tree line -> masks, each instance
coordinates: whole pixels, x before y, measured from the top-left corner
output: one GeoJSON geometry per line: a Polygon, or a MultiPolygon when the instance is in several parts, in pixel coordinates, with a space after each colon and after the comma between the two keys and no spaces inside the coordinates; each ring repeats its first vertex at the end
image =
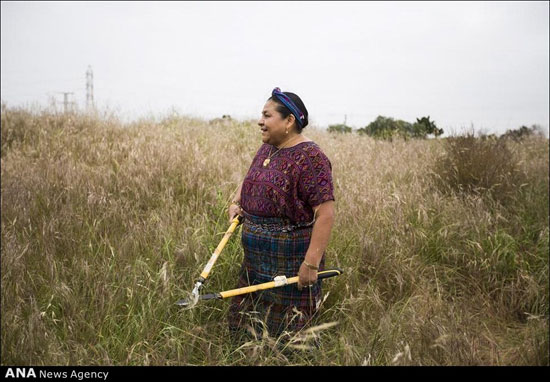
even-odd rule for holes
{"type": "MultiPolygon", "coordinates": [[[[377,139],[392,140],[393,138],[414,139],[425,139],[431,136],[437,138],[443,134],[444,130],[436,125],[435,121],[430,120],[430,116],[418,118],[414,123],[383,116],[378,116],[375,120],[364,127],[355,130],[355,132],[361,135],[366,135],[377,139]]],[[[528,136],[539,135],[544,135],[542,128],[538,125],[533,125],[529,127],[522,125],[519,129],[509,129],[498,138],[507,139],[520,140],[528,136]]],[[[349,126],[345,124],[337,124],[329,125],[327,130],[332,133],[352,133],[354,130],[349,126]]],[[[497,138],[494,134],[482,136],[486,138],[497,138]]]]}
{"type": "MultiPolygon", "coordinates": [[[[364,127],[355,131],[359,134],[366,135],[380,139],[390,139],[399,137],[404,138],[419,138],[424,139],[431,135],[437,137],[441,135],[444,131],[436,126],[435,121],[430,120],[430,116],[416,119],[416,122],[412,123],[384,116],[378,116],[375,120],[364,127]]],[[[334,133],[351,133],[354,129],[344,124],[335,124],[329,126],[327,130],[334,133]]]]}

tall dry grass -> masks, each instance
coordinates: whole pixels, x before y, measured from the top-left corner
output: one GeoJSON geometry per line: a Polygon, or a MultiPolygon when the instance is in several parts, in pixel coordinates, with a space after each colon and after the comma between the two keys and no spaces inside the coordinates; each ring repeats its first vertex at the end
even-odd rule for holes
{"type": "MultiPolygon", "coordinates": [[[[226,208],[260,144],[259,130],[252,122],[220,121],[212,123],[180,116],[158,117],[124,125],[114,117],[63,115],[2,107],[1,191],[2,227],[1,363],[24,365],[512,365],[548,365],[548,168],[548,140],[537,138],[506,144],[522,180],[505,204],[491,193],[445,192],[437,185],[439,163],[450,155],[442,140],[384,142],[354,135],[333,135],[313,129],[304,132],[321,146],[333,163],[337,217],[327,255],[327,264],[342,267],[346,274],[324,282],[325,298],[319,316],[308,332],[274,339],[259,333],[243,342],[234,342],[226,328],[227,301],[203,302],[192,310],[181,310],[173,303],[188,291],[228,226],[226,208]]],[[[211,292],[234,288],[243,252],[238,239],[233,238],[224,250],[205,287],[211,292]]]]}

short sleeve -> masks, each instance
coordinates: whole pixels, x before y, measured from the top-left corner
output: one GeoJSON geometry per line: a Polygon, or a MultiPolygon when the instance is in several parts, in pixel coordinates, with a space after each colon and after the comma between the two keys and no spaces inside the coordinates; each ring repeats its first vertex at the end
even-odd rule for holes
{"type": "Polygon", "coordinates": [[[327,201],[334,200],[334,195],[332,175],[332,166],[330,161],[326,155],[322,152],[318,146],[314,145],[307,149],[307,159],[303,164],[299,182],[299,187],[300,198],[312,208],[317,206],[327,201]]]}

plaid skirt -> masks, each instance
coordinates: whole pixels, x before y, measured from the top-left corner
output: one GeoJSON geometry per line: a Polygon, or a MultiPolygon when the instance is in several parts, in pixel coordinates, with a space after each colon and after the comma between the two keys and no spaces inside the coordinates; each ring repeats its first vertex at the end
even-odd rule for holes
{"type": "MultiPolygon", "coordinates": [[[[310,242],[312,231],[312,226],[297,226],[284,219],[259,217],[245,213],[245,218],[242,230],[242,244],[244,251],[244,258],[239,277],[237,288],[273,281],[274,276],[283,275],[287,277],[296,276],[305,257],[310,242]]],[[[271,336],[278,336],[284,331],[299,331],[311,321],[318,309],[321,302],[322,292],[322,281],[318,280],[311,288],[304,287],[300,292],[295,284],[233,297],[230,304],[228,321],[230,330],[245,329],[250,326],[261,333],[266,328],[271,336]]],[[[320,264],[320,270],[324,270],[324,254],[320,264]]]]}

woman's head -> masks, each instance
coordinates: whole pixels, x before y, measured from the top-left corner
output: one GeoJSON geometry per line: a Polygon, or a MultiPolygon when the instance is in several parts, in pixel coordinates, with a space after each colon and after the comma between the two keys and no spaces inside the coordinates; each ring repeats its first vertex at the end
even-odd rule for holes
{"type": "Polygon", "coordinates": [[[281,92],[279,88],[275,88],[272,93],[272,95],[268,100],[277,103],[277,112],[285,119],[294,117],[296,132],[301,133],[302,129],[308,125],[308,112],[303,102],[297,94],[289,92],[281,92]]]}
{"type": "Polygon", "coordinates": [[[286,92],[282,93],[277,87],[265,104],[258,124],[261,128],[262,134],[262,142],[278,146],[296,134],[300,134],[303,128],[307,126],[308,122],[308,112],[300,98],[293,93],[286,92]]]}

